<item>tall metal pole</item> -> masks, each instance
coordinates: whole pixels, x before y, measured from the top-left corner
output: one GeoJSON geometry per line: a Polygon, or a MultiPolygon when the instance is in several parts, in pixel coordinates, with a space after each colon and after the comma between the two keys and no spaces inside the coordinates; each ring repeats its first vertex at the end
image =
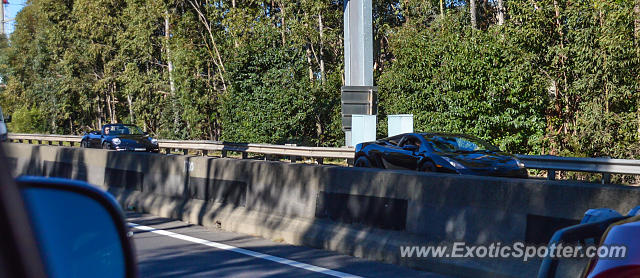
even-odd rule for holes
{"type": "MultiPolygon", "coordinates": [[[[345,87],[362,86],[373,87],[373,35],[372,16],[372,0],[345,0],[343,13],[344,21],[344,57],[345,69],[344,73],[345,81],[345,87]]],[[[366,114],[364,113],[353,113],[345,110],[345,103],[349,101],[345,96],[345,88],[343,88],[343,129],[345,133],[345,143],[347,146],[351,145],[351,132],[350,115],[346,114],[366,114]]],[[[376,113],[375,109],[369,109],[369,115],[376,113]]],[[[363,87],[359,89],[371,91],[375,89],[363,87]]],[[[373,99],[369,105],[371,107],[376,107],[373,99]]]]}
{"type": "Polygon", "coordinates": [[[372,14],[372,7],[371,0],[346,0],[344,8],[344,47],[345,69],[345,86],[373,86],[373,37],[372,14]]]}

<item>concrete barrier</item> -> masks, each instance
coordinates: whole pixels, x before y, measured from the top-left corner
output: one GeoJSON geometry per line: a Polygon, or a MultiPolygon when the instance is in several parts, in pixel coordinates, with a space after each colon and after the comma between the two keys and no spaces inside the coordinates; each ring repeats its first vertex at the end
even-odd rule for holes
{"type": "Polygon", "coordinates": [[[337,251],[356,256],[462,277],[534,277],[541,260],[524,263],[517,259],[415,259],[401,258],[399,246],[445,244],[462,241],[470,244],[509,243],[520,241],[536,244],[545,244],[556,229],[578,222],[588,208],[607,207],[625,212],[640,203],[640,188],[616,185],[588,184],[584,183],[468,176],[312,165],[202,157],[120,152],[101,150],[7,143],[5,149],[15,175],[46,175],[84,180],[110,191],[125,207],[166,217],[178,218],[196,224],[259,236],[275,240],[337,251]]]}

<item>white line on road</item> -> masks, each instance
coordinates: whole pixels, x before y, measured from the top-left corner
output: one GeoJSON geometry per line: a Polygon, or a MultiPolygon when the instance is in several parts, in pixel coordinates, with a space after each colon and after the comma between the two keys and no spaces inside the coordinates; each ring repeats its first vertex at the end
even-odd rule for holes
{"type": "Polygon", "coordinates": [[[154,233],[175,238],[216,248],[229,251],[275,262],[303,269],[336,277],[343,277],[356,278],[360,276],[350,274],[332,270],[288,259],[270,255],[257,252],[217,242],[210,241],[181,234],[176,233],[147,226],[140,225],[135,223],[128,223],[130,227],[137,229],[154,233]]]}

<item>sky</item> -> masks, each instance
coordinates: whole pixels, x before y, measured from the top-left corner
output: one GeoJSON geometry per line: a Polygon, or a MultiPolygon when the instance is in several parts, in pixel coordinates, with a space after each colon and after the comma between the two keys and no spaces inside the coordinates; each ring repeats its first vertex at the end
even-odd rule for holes
{"type": "Polygon", "coordinates": [[[5,10],[5,20],[10,20],[12,21],[5,22],[5,29],[7,33],[7,34],[11,34],[13,32],[14,28],[14,23],[16,23],[12,20],[15,18],[17,13],[26,5],[26,0],[8,0],[9,4],[5,4],[4,6],[5,10]]]}

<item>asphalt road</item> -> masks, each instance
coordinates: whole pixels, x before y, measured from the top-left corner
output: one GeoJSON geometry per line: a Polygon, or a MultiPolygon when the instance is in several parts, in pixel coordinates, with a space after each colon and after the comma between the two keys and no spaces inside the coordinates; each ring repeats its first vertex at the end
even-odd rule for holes
{"type": "Polygon", "coordinates": [[[134,235],[134,242],[141,277],[310,277],[418,277],[441,278],[445,276],[414,270],[393,265],[369,261],[324,250],[289,245],[247,235],[212,229],[164,218],[143,214],[129,213],[126,220],[133,225],[139,225],[131,228],[134,235]]]}

